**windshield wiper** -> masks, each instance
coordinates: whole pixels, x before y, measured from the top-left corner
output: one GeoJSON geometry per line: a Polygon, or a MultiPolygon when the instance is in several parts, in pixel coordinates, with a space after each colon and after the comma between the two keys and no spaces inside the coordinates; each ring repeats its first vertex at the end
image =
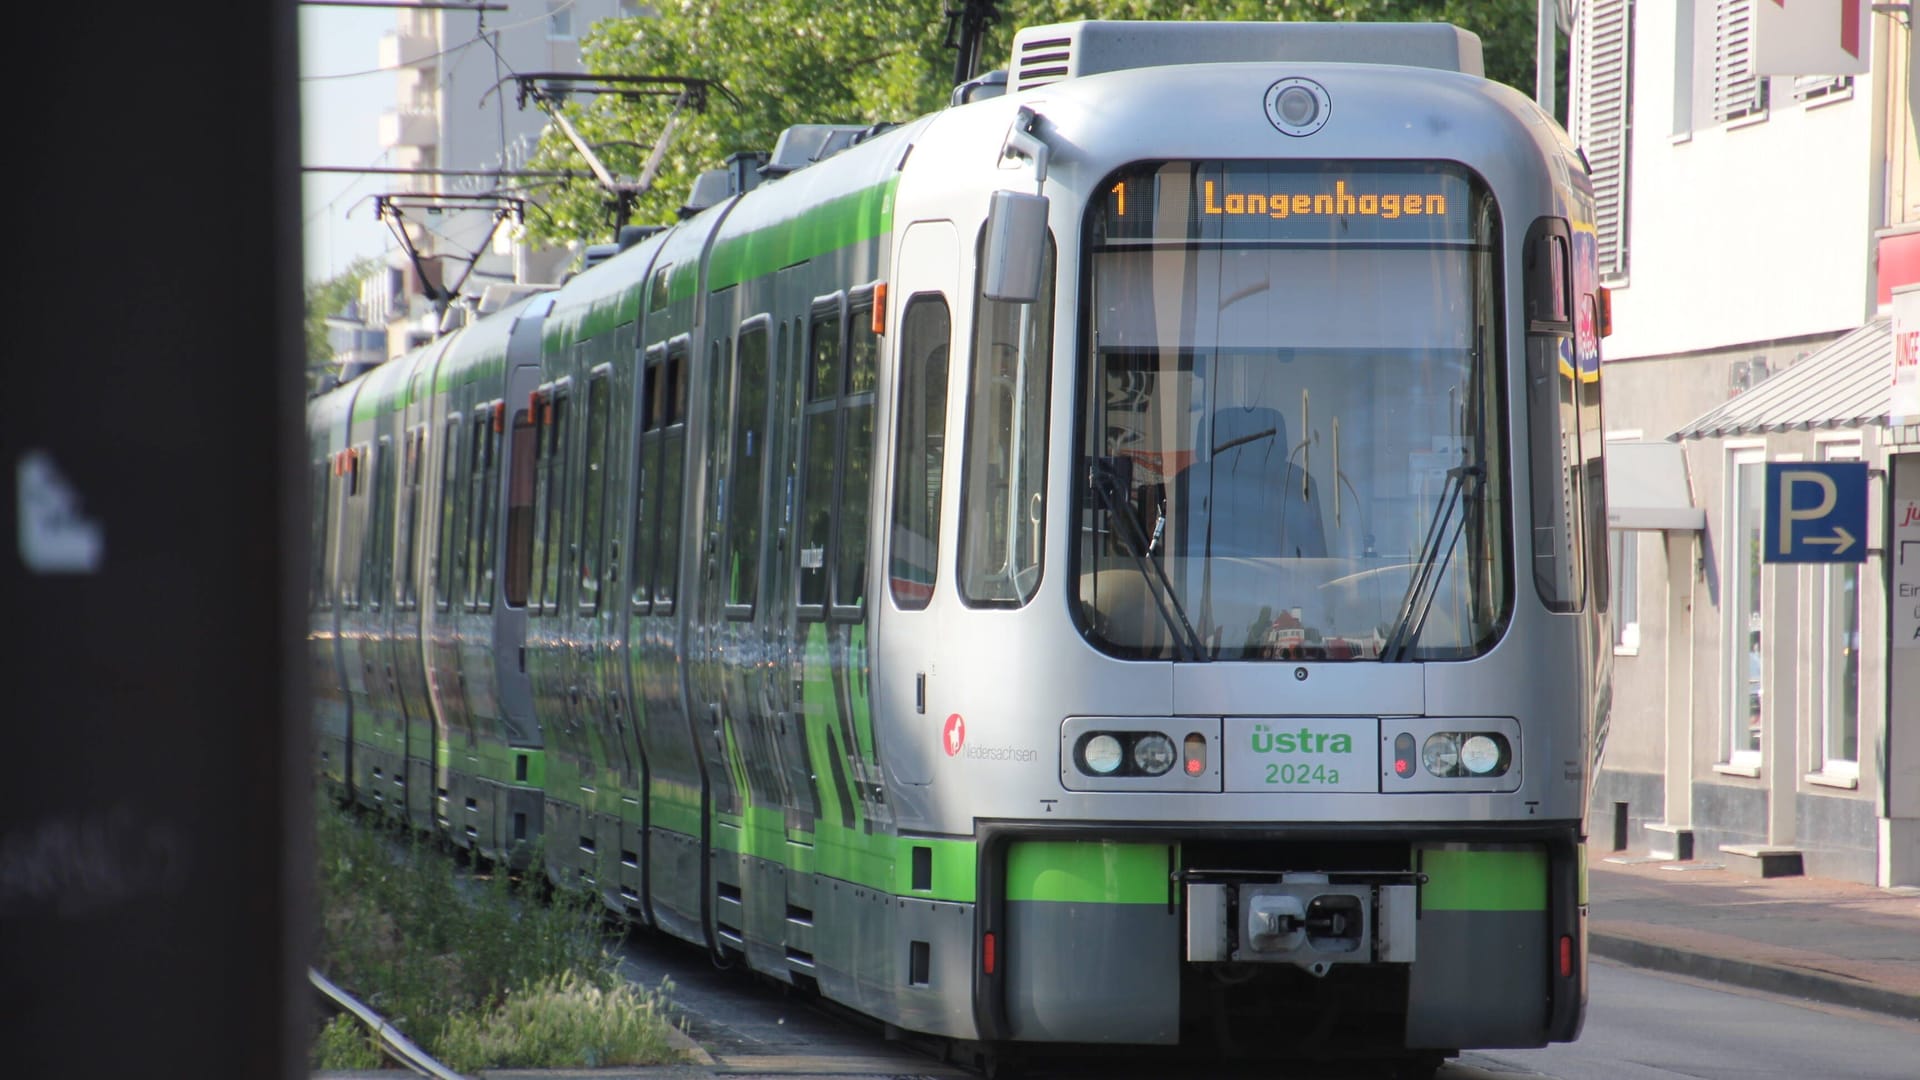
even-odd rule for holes
{"type": "Polygon", "coordinates": [[[1429,525],[1395,624],[1382,645],[1380,660],[1395,663],[1413,648],[1421,633],[1438,593],[1441,580],[1468,517],[1460,512],[1467,500],[1479,498],[1479,485],[1485,480],[1485,467],[1478,464],[1465,464],[1449,469],[1439,505],[1429,525]],[[1469,480],[1475,484],[1475,493],[1469,497],[1466,491],[1469,480]]]}
{"type": "Polygon", "coordinates": [[[1148,582],[1155,608],[1174,638],[1174,660],[1199,660],[1203,657],[1199,637],[1186,616],[1163,567],[1150,556],[1151,546],[1130,509],[1121,510],[1128,502],[1118,489],[1121,481],[1112,458],[1092,457],[1089,462],[1089,488],[1098,499],[1120,539],[1122,547],[1148,582]]]}

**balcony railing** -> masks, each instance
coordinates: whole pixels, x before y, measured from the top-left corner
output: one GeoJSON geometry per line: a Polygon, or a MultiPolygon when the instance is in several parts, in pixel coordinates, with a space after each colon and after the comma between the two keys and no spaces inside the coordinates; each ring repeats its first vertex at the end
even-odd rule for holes
{"type": "Polygon", "coordinates": [[[408,107],[384,111],[380,118],[380,142],[383,147],[390,148],[401,146],[414,147],[432,147],[438,144],[438,116],[434,109],[421,107],[408,107]]]}
{"type": "Polygon", "coordinates": [[[404,30],[387,32],[380,39],[378,57],[380,66],[388,68],[414,65],[430,57],[438,51],[436,39],[431,35],[404,30]]]}

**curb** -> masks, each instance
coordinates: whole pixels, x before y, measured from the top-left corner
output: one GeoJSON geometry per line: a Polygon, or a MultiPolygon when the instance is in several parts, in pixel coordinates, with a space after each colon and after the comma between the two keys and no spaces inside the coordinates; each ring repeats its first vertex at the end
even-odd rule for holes
{"type": "Polygon", "coordinates": [[[1632,966],[1884,1014],[1907,1020],[1920,1021],[1920,997],[1832,975],[1756,961],[1746,961],[1647,942],[1633,937],[1589,930],[1589,953],[1632,966]]]}
{"type": "Polygon", "coordinates": [[[669,1021],[667,1038],[670,1046],[686,1055],[688,1065],[713,1066],[717,1063],[702,1045],[681,1029],[677,1023],[669,1021]]]}

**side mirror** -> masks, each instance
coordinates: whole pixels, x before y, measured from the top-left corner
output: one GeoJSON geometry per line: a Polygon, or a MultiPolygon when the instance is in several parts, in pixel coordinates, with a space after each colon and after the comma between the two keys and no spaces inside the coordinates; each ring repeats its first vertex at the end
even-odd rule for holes
{"type": "Polygon", "coordinates": [[[1045,253],[1049,202],[1046,196],[1001,190],[992,194],[982,255],[982,292],[990,300],[1031,304],[1041,293],[1040,275],[1045,253]]]}

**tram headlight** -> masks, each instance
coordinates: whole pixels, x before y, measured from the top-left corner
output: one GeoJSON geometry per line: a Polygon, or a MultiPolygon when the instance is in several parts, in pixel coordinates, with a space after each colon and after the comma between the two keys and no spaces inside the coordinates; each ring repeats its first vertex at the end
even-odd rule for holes
{"type": "Polygon", "coordinates": [[[1477,776],[1488,776],[1504,771],[1504,765],[1508,755],[1504,739],[1497,735],[1480,733],[1468,736],[1460,745],[1459,756],[1460,763],[1468,773],[1477,776]]]}
{"type": "Polygon", "coordinates": [[[1168,737],[1159,733],[1149,733],[1141,736],[1134,743],[1132,755],[1134,766],[1142,773],[1149,776],[1157,776],[1165,773],[1173,766],[1176,757],[1174,745],[1168,737]]]}
{"type": "Polygon", "coordinates": [[[1088,771],[1096,775],[1111,775],[1119,769],[1124,759],[1123,748],[1119,740],[1113,735],[1101,733],[1090,737],[1082,744],[1081,757],[1088,771]]]}
{"type": "Polygon", "coordinates": [[[1422,750],[1422,761],[1427,772],[1437,777],[1456,776],[1460,759],[1460,742],[1457,734],[1444,732],[1431,735],[1425,740],[1422,750]]]}

